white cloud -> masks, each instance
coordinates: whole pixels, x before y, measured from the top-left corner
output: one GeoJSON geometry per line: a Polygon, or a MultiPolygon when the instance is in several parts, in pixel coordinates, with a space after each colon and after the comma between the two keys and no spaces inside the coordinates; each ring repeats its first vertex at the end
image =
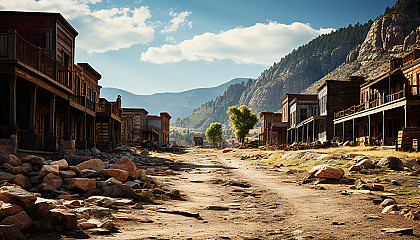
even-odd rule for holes
{"type": "Polygon", "coordinates": [[[160,47],[150,47],[147,51],[142,53],[140,57],[141,61],[149,62],[159,64],[179,62],[183,60],[192,61],[199,61],[201,60],[211,62],[215,60],[231,60],[237,63],[254,64],[259,64],[268,66],[287,54],[292,50],[308,42],[319,35],[331,32],[334,29],[314,29],[310,25],[297,22],[287,25],[274,22],[258,23],[250,27],[239,27],[223,32],[217,34],[211,33],[206,33],[199,35],[175,45],[164,45],[160,47]]]}
{"type": "Polygon", "coordinates": [[[168,24],[168,25],[165,26],[163,30],[160,31],[163,33],[167,33],[177,31],[179,28],[184,26],[187,25],[191,28],[192,28],[192,22],[187,20],[186,18],[190,15],[191,15],[191,12],[185,11],[178,13],[172,11],[168,14],[173,17],[168,24]]]}
{"type": "Polygon", "coordinates": [[[175,43],[176,41],[174,37],[172,36],[167,36],[164,41],[166,42],[175,43]]]}
{"type": "Polygon", "coordinates": [[[79,33],[77,40],[77,47],[85,50],[90,53],[101,53],[113,50],[118,50],[122,48],[127,48],[137,44],[146,44],[150,42],[154,39],[154,28],[146,21],[151,17],[150,10],[146,7],[142,6],[138,8],[128,9],[130,8],[117,8],[97,10],[93,10],[88,6],[102,1],[100,0],[41,0],[37,1],[33,0],[21,0],[17,1],[5,0],[0,0],[0,9],[7,10],[30,11],[60,12],[68,21],[69,19],[79,33]]]}

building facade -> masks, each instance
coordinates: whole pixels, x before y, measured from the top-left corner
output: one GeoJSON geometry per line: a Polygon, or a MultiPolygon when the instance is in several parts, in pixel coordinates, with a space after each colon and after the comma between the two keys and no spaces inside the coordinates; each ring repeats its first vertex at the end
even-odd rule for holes
{"type": "Polygon", "coordinates": [[[260,114],[261,128],[261,132],[259,136],[259,145],[284,144],[286,142],[286,138],[287,124],[282,122],[282,113],[266,112],[261,112],[260,114]]]}
{"type": "Polygon", "coordinates": [[[122,126],[121,137],[122,143],[126,145],[137,144],[142,141],[146,139],[145,131],[147,130],[148,125],[148,121],[147,116],[148,112],[144,109],[140,108],[123,108],[122,115],[122,126]]]}

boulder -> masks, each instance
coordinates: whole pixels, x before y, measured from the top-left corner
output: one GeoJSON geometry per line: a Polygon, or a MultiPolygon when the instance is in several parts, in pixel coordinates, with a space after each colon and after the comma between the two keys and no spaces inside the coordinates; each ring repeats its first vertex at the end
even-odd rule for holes
{"type": "Polygon", "coordinates": [[[9,169],[14,167],[10,164],[8,163],[7,163],[3,163],[0,167],[2,169],[7,171],[9,169]]]}
{"type": "Polygon", "coordinates": [[[15,177],[16,176],[10,173],[0,171],[0,180],[3,180],[12,181],[15,177]]]}
{"type": "Polygon", "coordinates": [[[14,186],[4,186],[0,188],[0,200],[4,202],[17,204],[25,209],[33,209],[35,202],[37,198],[35,194],[14,186]]]}
{"type": "Polygon", "coordinates": [[[52,222],[48,219],[41,219],[43,220],[38,220],[33,222],[33,225],[36,231],[43,232],[49,232],[53,231],[53,227],[52,222]]]}
{"type": "Polygon", "coordinates": [[[100,171],[105,168],[105,166],[101,159],[91,159],[86,161],[85,161],[75,166],[80,170],[88,169],[92,169],[97,171],[100,171]]]}
{"type": "Polygon", "coordinates": [[[15,167],[14,167],[7,169],[7,172],[14,174],[20,174],[24,173],[25,175],[25,172],[23,171],[25,171],[23,167],[19,166],[15,167]]]}
{"type": "Polygon", "coordinates": [[[12,154],[8,154],[10,155],[4,156],[2,157],[1,160],[3,163],[7,163],[15,167],[18,166],[22,165],[21,159],[20,161],[19,158],[12,154]]]}
{"type": "Polygon", "coordinates": [[[33,187],[32,186],[32,185],[28,178],[21,174],[17,174],[19,175],[16,175],[13,181],[13,183],[20,186],[25,189],[33,187]]]}
{"type": "Polygon", "coordinates": [[[57,165],[61,171],[62,168],[63,169],[67,168],[68,167],[68,163],[65,159],[61,159],[61,160],[51,162],[50,165],[57,165]]]}
{"type": "Polygon", "coordinates": [[[23,211],[23,208],[20,206],[15,204],[7,203],[3,203],[0,207],[0,219],[3,219],[9,216],[16,214],[21,211],[23,211]]]}
{"type": "Polygon", "coordinates": [[[61,171],[59,172],[62,177],[65,178],[72,178],[76,176],[77,175],[76,172],[75,172],[72,170],[67,170],[65,171],[61,171]]]}
{"type": "Polygon", "coordinates": [[[112,168],[124,170],[128,172],[131,179],[137,179],[138,177],[136,165],[133,163],[131,159],[127,157],[122,157],[124,158],[119,159],[116,163],[112,165],[112,168]]]}
{"type": "Polygon", "coordinates": [[[56,217],[59,228],[61,228],[64,230],[71,230],[76,228],[77,226],[77,218],[76,214],[72,213],[69,212],[63,209],[53,209],[49,211],[56,217]]]}
{"type": "Polygon", "coordinates": [[[369,159],[364,159],[362,160],[355,165],[359,166],[363,166],[363,168],[368,169],[372,168],[373,166],[373,162],[369,159]]]}
{"type": "Polygon", "coordinates": [[[311,177],[323,178],[332,179],[340,179],[342,178],[344,174],[344,170],[338,167],[333,166],[324,164],[325,165],[321,165],[313,167],[309,172],[311,177]]]}
{"type": "Polygon", "coordinates": [[[103,187],[100,191],[100,195],[111,197],[125,197],[134,199],[138,199],[138,197],[137,195],[132,188],[128,186],[123,184],[124,185],[115,185],[107,186],[103,187]]]}
{"type": "Polygon", "coordinates": [[[385,207],[389,206],[390,205],[395,205],[397,204],[396,200],[395,200],[391,198],[386,198],[388,199],[383,200],[381,204],[379,205],[384,208],[385,207]]]}
{"type": "Polygon", "coordinates": [[[392,170],[398,170],[396,171],[403,170],[404,166],[403,162],[398,158],[389,156],[388,157],[384,157],[377,163],[379,166],[386,167],[392,170]]]}
{"type": "Polygon", "coordinates": [[[0,239],[5,240],[26,240],[26,238],[24,234],[14,225],[0,225],[0,239]]]}
{"type": "Polygon", "coordinates": [[[394,211],[398,211],[399,209],[397,205],[389,205],[385,207],[384,207],[382,211],[380,212],[385,213],[390,213],[394,211]]]}
{"type": "Polygon", "coordinates": [[[21,211],[13,215],[6,217],[2,222],[1,220],[0,225],[9,225],[14,224],[19,230],[24,231],[27,229],[32,226],[33,222],[32,221],[25,211],[21,211]]]}
{"type": "Polygon", "coordinates": [[[71,191],[80,192],[87,192],[87,191],[96,189],[96,180],[94,179],[76,178],[72,178],[74,179],[71,179],[68,185],[67,189],[71,191]]]}
{"type": "Polygon", "coordinates": [[[56,208],[59,202],[59,201],[52,199],[47,199],[39,197],[38,197],[35,203],[36,211],[36,212],[38,216],[47,217],[50,215],[50,210],[56,208]]]}
{"type": "Polygon", "coordinates": [[[359,171],[363,169],[363,166],[359,165],[354,165],[350,167],[349,169],[350,173],[352,171],[359,171]]]}
{"type": "Polygon", "coordinates": [[[29,163],[24,163],[20,166],[23,168],[23,172],[26,174],[33,171],[32,165],[29,163]]]}
{"type": "Polygon", "coordinates": [[[52,192],[52,191],[60,189],[63,183],[64,182],[60,179],[49,179],[51,180],[43,181],[38,187],[39,189],[44,192],[52,192]]]}
{"type": "Polygon", "coordinates": [[[25,157],[20,160],[24,163],[30,163],[32,165],[36,165],[42,162],[43,160],[44,162],[44,158],[37,156],[33,155],[29,155],[25,157]]]}
{"type": "Polygon", "coordinates": [[[129,172],[121,169],[103,169],[100,173],[105,176],[108,177],[113,177],[117,179],[122,182],[128,181],[127,180],[129,176],[129,172]]]}
{"type": "Polygon", "coordinates": [[[56,175],[59,175],[59,167],[56,165],[43,165],[40,172],[39,177],[39,179],[41,179],[46,175],[49,173],[52,173],[56,175]]]}

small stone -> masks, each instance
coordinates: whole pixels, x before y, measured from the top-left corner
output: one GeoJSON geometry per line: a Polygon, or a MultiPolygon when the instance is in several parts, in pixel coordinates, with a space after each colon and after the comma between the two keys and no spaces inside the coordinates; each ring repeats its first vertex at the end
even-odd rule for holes
{"type": "Polygon", "coordinates": [[[364,159],[362,160],[355,165],[362,166],[364,167],[362,168],[369,169],[373,167],[373,162],[369,159],[364,159]]]}
{"type": "Polygon", "coordinates": [[[99,227],[102,228],[109,230],[113,229],[115,227],[115,223],[114,225],[113,221],[109,220],[106,220],[106,221],[102,223],[99,227]]]}
{"type": "Polygon", "coordinates": [[[88,169],[97,170],[95,171],[100,171],[105,168],[105,166],[101,159],[90,159],[75,166],[81,171],[82,170],[88,169]]]}
{"type": "Polygon", "coordinates": [[[122,157],[124,158],[119,159],[116,163],[111,166],[112,168],[124,170],[128,172],[129,174],[130,179],[138,179],[138,176],[136,166],[132,161],[131,159],[127,157],[122,157]]]}
{"type": "Polygon", "coordinates": [[[373,191],[384,191],[384,186],[379,184],[374,184],[376,183],[372,184],[372,187],[373,191]]]}
{"type": "Polygon", "coordinates": [[[388,198],[384,199],[380,205],[380,206],[384,208],[385,207],[390,205],[394,205],[397,204],[396,200],[395,200],[391,198],[388,198]]]}
{"type": "Polygon", "coordinates": [[[363,169],[363,166],[359,165],[354,165],[350,167],[349,170],[350,171],[359,171],[363,169]]]}
{"type": "Polygon", "coordinates": [[[392,170],[396,170],[397,171],[402,170],[404,169],[404,165],[402,161],[398,158],[389,156],[388,157],[384,157],[377,163],[379,166],[386,167],[392,170]]]}
{"type": "Polygon", "coordinates": [[[148,169],[144,172],[148,175],[155,175],[156,174],[154,170],[150,169],[148,169]]]}
{"type": "Polygon", "coordinates": [[[28,178],[21,174],[19,174],[14,178],[13,183],[20,186],[25,189],[33,187],[32,186],[32,185],[28,178]]]}
{"type": "Polygon", "coordinates": [[[109,177],[113,177],[117,179],[122,182],[128,181],[127,180],[129,176],[129,172],[125,170],[119,169],[103,169],[100,173],[105,176],[109,177]]]}
{"type": "Polygon", "coordinates": [[[0,219],[4,219],[6,217],[16,214],[21,211],[23,211],[23,208],[20,206],[15,204],[7,203],[3,203],[0,207],[0,219]]]}
{"type": "Polygon", "coordinates": [[[32,165],[29,163],[24,163],[20,166],[23,168],[23,173],[27,174],[28,173],[33,171],[32,165]]]}
{"type": "Polygon", "coordinates": [[[56,175],[59,175],[59,167],[55,165],[43,165],[40,172],[39,177],[39,179],[41,179],[46,175],[49,173],[52,173],[56,175]]]}
{"type": "Polygon", "coordinates": [[[16,214],[6,217],[2,222],[1,220],[0,225],[9,225],[14,224],[19,230],[24,231],[30,227],[31,227],[33,223],[32,221],[25,211],[21,211],[16,214]]]}
{"type": "Polygon", "coordinates": [[[138,203],[137,202],[134,206],[133,204],[133,208],[138,209],[144,209],[144,206],[142,204],[138,203]]]}
{"type": "Polygon", "coordinates": [[[385,228],[380,230],[383,232],[390,233],[396,233],[404,235],[413,235],[414,231],[413,228],[385,228]]]}
{"type": "Polygon", "coordinates": [[[61,159],[61,160],[51,162],[50,165],[54,165],[58,166],[60,170],[63,169],[67,168],[68,167],[68,163],[65,159],[61,159]]]}
{"type": "Polygon", "coordinates": [[[399,209],[397,205],[388,205],[390,206],[386,206],[382,211],[382,213],[390,213],[394,211],[398,211],[398,209],[399,209]]]}
{"type": "Polygon", "coordinates": [[[37,156],[33,155],[29,155],[25,157],[20,160],[24,163],[30,163],[31,165],[35,165],[39,164],[39,163],[44,161],[44,158],[37,156]]]}
{"type": "Polygon", "coordinates": [[[96,228],[103,224],[103,223],[95,219],[90,219],[84,222],[79,223],[79,227],[80,226],[83,228],[88,229],[92,228],[96,228]]]}
{"type": "Polygon", "coordinates": [[[7,163],[15,167],[18,166],[22,165],[21,159],[20,161],[19,158],[12,154],[8,154],[10,155],[4,156],[2,157],[1,160],[3,163],[7,163]]]}
{"type": "Polygon", "coordinates": [[[77,219],[76,214],[65,211],[67,210],[59,209],[53,209],[49,211],[57,218],[58,222],[64,230],[71,230],[77,227],[77,219]]]}
{"type": "Polygon", "coordinates": [[[323,178],[334,179],[338,179],[342,178],[344,174],[344,170],[338,167],[335,167],[330,165],[324,164],[325,165],[321,165],[313,167],[309,172],[311,177],[323,178]]]}
{"type": "Polygon", "coordinates": [[[11,225],[0,225],[0,233],[1,239],[8,240],[26,240],[26,238],[24,234],[14,225],[13,224],[11,225]]]}
{"type": "Polygon", "coordinates": [[[72,178],[76,176],[76,172],[75,172],[72,170],[68,170],[64,171],[61,171],[59,172],[60,174],[63,178],[72,178]]]}
{"type": "Polygon", "coordinates": [[[79,178],[72,178],[69,183],[67,189],[71,191],[82,192],[87,192],[87,191],[96,189],[96,181],[95,179],[79,178]]]}

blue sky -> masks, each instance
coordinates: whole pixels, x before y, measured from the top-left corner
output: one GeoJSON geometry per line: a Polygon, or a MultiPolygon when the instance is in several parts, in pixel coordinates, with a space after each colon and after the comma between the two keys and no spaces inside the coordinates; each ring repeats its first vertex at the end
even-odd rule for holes
{"type": "Polygon", "coordinates": [[[151,94],[157,92],[176,92],[194,88],[215,86],[237,77],[246,77],[257,78],[262,71],[299,46],[306,43],[318,35],[359,22],[363,23],[382,14],[387,6],[392,6],[397,0],[357,0],[349,1],[327,0],[296,0],[292,1],[272,0],[152,0],[0,0],[0,9],[5,10],[39,11],[60,12],[79,32],[76,42],[76,62],[88,62],[103,76],[100,84],[104,87],[115,87],[139,94],[151,94]]]}

